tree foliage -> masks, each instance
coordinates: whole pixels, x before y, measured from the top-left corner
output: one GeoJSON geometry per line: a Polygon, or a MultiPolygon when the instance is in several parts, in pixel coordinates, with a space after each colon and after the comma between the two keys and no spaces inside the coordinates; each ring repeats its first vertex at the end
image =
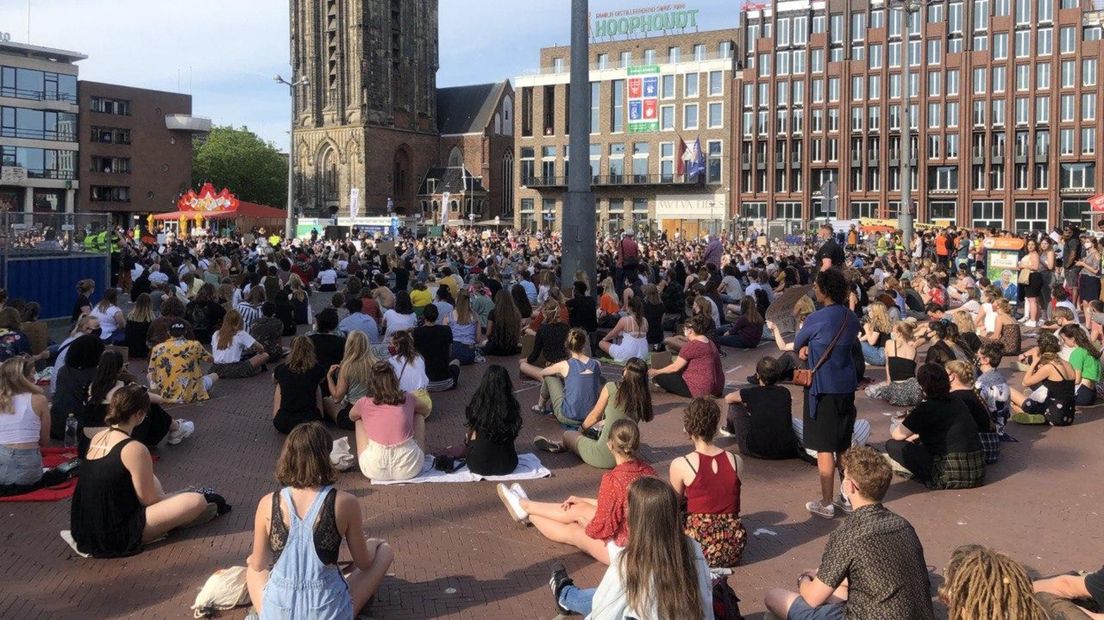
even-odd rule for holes
{"type": "Polygon", "coordinates": [[[201,141],[196,141],[193,157],[193,185],[197,188],[206,182],[212,183],[218,191],[227,186],[240,200],[281,208],[285,207],[287,200],[288,159],[271,144],[265,142],[246,127],[217,126],[201,141]]]}

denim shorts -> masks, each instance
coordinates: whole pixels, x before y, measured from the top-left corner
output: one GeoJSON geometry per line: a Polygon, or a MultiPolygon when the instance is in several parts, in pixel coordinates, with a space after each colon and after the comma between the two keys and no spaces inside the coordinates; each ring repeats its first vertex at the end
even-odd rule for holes
{"type": "Polygon", "coordinates": [[[814,608],[809,606],[800,595],[793,603],[790,608],[786,620],[846,620],[845,603],[827,603],[814,608]]]}
{"type": "Polygon", "coordinates": [[[39,481],[43,474],[43,465],[41,451],[37,448],[14,449],[7,446],[0,446],[0,485],[30,485],[39,481]]]}

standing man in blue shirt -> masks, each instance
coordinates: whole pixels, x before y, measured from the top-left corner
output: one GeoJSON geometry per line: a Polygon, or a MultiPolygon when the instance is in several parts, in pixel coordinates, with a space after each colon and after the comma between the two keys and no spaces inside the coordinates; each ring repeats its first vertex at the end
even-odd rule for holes
{"type": "MultiPolygon", "coordinates": [[[[859,332],[859,320],[845,304],[849,289],[845,274],[838,268],[833,267],[818,271],[813,288],[817,303],[823,307],[809,316],[795,338],[794,347],[810,369],[815,368],[812,386],[805,391],[803,422],[803,444],[805,448],[816,452],[821,491],[821,500],[808,502],[805,507],[813,514],[826,518],[834,518],[836,510],[834,503],[834,476],[838,466],[837,457],[850,447],[857,413],[854,398],[857,387],[857,376],[851,350],[859,332]],[[828,357],[816,368],[827,352],[828,357]]],[[[843,510],[850,512],[849,504],[841,497],[838,502],[843,510]]]]}

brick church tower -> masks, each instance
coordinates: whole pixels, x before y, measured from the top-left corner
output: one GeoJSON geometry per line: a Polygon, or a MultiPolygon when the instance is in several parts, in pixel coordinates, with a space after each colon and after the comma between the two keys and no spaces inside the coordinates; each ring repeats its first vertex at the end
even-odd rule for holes
{"type": "Polygon", "coordinates": [[[309,83],[295,87],[293,147],[296,174],[296,203],[306,217],[349,216],[351,189],[359,190],[359,216],[385,216],[390,197],[398,214],[414,213],[420,175],[438,159],[437,95],[436,74],[438,67],[438,0],[291,0],[291,55],[294,80],[306,77],[309,83]]]}

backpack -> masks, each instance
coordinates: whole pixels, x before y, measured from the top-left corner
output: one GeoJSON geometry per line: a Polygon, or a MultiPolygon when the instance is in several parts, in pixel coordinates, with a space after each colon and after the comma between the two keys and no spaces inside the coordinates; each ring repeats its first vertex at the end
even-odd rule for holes
{"type": "Polygon", "coordinates": [[[713,601],[713,610],[715,620],[743,620],[739,607],[740,600],[733,589],[729,584],[727,578],[722,578],[715,581],[712,589],[713,601]]]}

